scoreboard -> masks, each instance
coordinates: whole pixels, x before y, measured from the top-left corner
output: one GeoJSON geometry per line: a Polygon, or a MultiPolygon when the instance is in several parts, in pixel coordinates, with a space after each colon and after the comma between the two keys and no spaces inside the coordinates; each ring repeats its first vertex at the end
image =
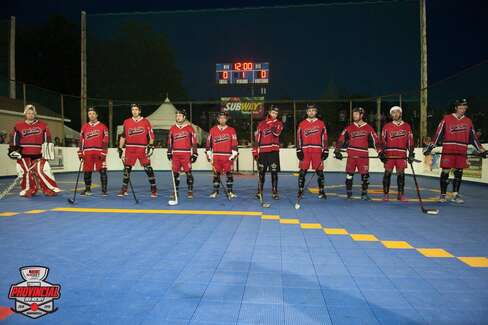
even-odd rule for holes
{"type": "Polygon", "coordinates": [[[220,63],[216,64],[216,82],[221,85],[240,84],[269,84],[269,63],[241,62],[237,62],[235,63],[220,63]]]}

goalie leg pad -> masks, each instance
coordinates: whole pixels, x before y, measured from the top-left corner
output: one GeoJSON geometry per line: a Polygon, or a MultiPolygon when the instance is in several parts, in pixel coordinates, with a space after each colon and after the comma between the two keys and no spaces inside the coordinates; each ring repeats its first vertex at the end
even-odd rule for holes
{"type": "Polygon", "coordinates": [[[32,170],[29,170],[31,166],[32,162],[30,158],[23,158],[18,160],[17,161],[17,166],[16,166],[18,177],[21,178],[21,190],[19,194],[21,196],[29,196],[37,194],[37,187],[32,170]]]}
{"type": "Polygon", "coordinates": [[[34,162],[35,166],[33,170],[35,171],[35,175],[38,179],[39,184],[44,194],[50,196],[56,193],[60,192],[51,169],[50,165],[48,161],[44,159],[40,159],[34,162]]]}

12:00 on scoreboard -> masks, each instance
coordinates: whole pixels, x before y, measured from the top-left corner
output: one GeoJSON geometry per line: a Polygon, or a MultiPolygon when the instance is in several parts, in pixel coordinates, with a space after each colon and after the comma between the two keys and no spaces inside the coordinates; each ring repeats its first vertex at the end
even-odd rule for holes
{"type": "Polygon", "coordinates": [[[217,83],[222,85],[235,84],[265,84],[269,83],[269,63],[240,62],[234,63],[224,63],[216,64],[216,79],[217,83]]]}

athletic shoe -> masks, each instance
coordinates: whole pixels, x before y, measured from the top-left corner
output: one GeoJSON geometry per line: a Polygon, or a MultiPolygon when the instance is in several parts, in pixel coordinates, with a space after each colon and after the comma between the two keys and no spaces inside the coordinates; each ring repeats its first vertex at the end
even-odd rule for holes
{"type": "Polygon", "coordinates": [[[324,190],[320,190],[322,191],[319,191],[318,198],[321,199],[327,199],[327,196],[324,190]]]}
{"type": "Polygon", "coordinates": [[[257,193],[256,191],[256,195],[255,195],[258,200],[260,199],[262,195],[261,192],[258,191],[257,193]]]}
{"type": "Polygon", "coordinates": [[[279,195],[278,191],[273,191],[272,194],[272,198],[275,200],[279,200],[279,195]]]}
{"type": "Polygon", "coordinates": [[[389,194],[384,194],[383,201],[385,202],[389,202],[389,194]]]}
{"type": "Polygon", "coordinates": [[[366,193],[362,193],[361,196],[361,200],[368,201],[370,200],[370,198],[368,194],[366,193]]]}
{"type": "Polygon", "coordinates": [[[157,190],[151,190],[151,198],[157,198],[158,195],[157,190]]]}
{"type": "Polygon", "coordinates": [[[188,191],[187,196],[188,199],[193,199],[193,192],[192,191],[188,191]]]}
{"type": "Polygon", "coordinates": [[[238,197],[237,196],[234,192],[230,191],[228,191],[228,197],[231,199],[238,197]]]}
{"type": "Polygon", "coordinates": [[[80,196],[91,196],[92,194],[91,190],[85,189],[86,190],[82,190],[80,193],[80,196]]]}
{"type": "Polygon", "coordinates": [[[102,191],[102,196],[106,197],[107,195],[108,197],[108,193],[106,191],[102,191]]]}
{"type": "Polygon", "coordinates": [[[445,194],[441,194],[439,200],[440,203],[444,203],[447,202],[447,195],[445,194]]]}
{"type": "Polygon", "coordinates": [[[217,198],[217,197],[219,193],[218,191],[215,191],[213,192],[208,196],[213,199],[217,198]]]}
{"type": "Polygon", "coordinates": [[[53,187],[52,191],[56,193],[59,193],[63,191],[61,189],[57,187],[53,187]]]}
{"type": "Polygon", "coordinates": [[[128,195],[127,189],[121,189],[119,193],[116,195],[119,197],[123,197],[128,195]]]}
{"type": "Polygon", "coordinates": [[[405,195],[403,194],[397,196],[397,200],[400,202],[406,202],[408,201],[405,195]]]}
{"type": "Polygon", "coordinates": [[[464,202],[463,198],[458,194],[455,194],[451,199],[451,201],[457,204],[463,204],[464,202]]]}

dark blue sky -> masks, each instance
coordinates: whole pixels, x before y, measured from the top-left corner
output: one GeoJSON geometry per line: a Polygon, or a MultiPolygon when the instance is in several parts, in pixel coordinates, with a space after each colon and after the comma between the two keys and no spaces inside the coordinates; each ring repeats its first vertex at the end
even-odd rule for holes
{"type": "MultiPolygon", "coordinates": [[[[143,16],[139,18],[165,34],[175,51],[177,62],[184,75],[184,84],[192,98],[205,99],[213,96],[216,90],[213,71],[215,63],[240,59],[265,60],[271,62],[272,85],[270,90],[274,97],[288,96],[298,98],[323,96],[331,80],[347,94],[360,94],[376,95],[418,88],[419,38],[418,5],[417,1],[399,1],[391,4],[340,6],[290,10],[273,9],[225,13],[163,14],[143,16]]],[[[485,33],[488,29],[486,3],[481,1],[428,0],[429,82],[434,82],[488,58],[488,46],[485,33]]],[[[19,0],[3,3],[2,18],[15,15],[20,23],[32,20],[41,20],[53,14],[59,14],[78,22],[80,10],[86,10],[89,15],[88,24],[89,30],[99,32],[111,30],[129,16],[89,16],[102,13],[186,9],[223,8],[293,4],[302,3],[295,1],[181,1],[176,2],[112,0],[104,1],[39,1],[19,0]]]]}

